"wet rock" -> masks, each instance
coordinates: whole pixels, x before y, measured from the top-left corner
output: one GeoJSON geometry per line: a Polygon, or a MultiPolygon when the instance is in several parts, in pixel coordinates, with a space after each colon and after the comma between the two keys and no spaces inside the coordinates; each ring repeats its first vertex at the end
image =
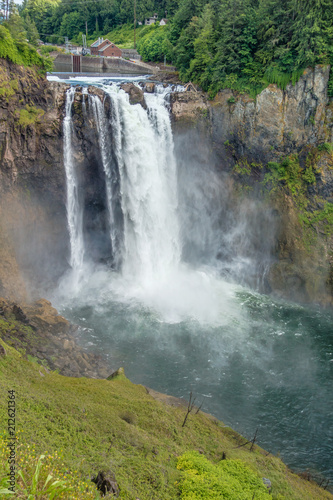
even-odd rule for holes
{"type": "Polygon", "coordinates": [[[110,372],[106,359],[99,355],[86,352],[76,343],[74,335],[77,328],[59,315],[48,300],[42,299],[31,305],[13,303],[4,299],[0,298],[0,307],[2,311],[4,320],[8,322],[8,331],[4,328],[2,334],[2,340],[15,348],[20,350],[46,364],[52,370],[58,370],[61,375],[78,377],[83,376],[105,379],[110,372]],[[20,318],[13,327],[13,310],[17,311],[16,316],[20,318]],[[33,328],[33,335],[27,331],[26,327],[33,328]]]}
{"type": "Polygon", "coordinates": [[[66,319],[59,315],[56,309],[52,307],[51,303],[45,299],[40,299],[33,304],[28,306],[22,306],[23,312],[27,317],[29,321],[29,325],[35,328],[48,331],[54,335],[58,335],[60,333],[68,333],[72,331],[73,327],[66,319]]]}
{"type": "Polygon", "coordinates": [[[171,103],[173,117],[177,120],[186,121],[190,121],[197,120],[198,117],[202,116],[202,113],[208,111],[209,105],[205,96],[197,92],[189,90],[188,92],[171,93],[170,98],[170,105],[171,103]]]}
{"type": "Polygon", "coordinates": [[[88,89],[88,93],[92,95],[96,95],[100,98],[101,102],[103,102],[105,97],[105,94],[103,90],[96,87],[93,87],[89,86],[88,89]]]}
{"type": "Polygon", "coordinates": [[[58,358],[60,359],[55,360],[53,364],[56,369],[62,370],[64,369],[66,364],[67,364],[67,360],[62,358],[58,358]]]}
{"type": "Polygon", "coordinates": [[[28,319],[26,315],[24,313],[22,309],[17,305],[15,303],[12,310],[16,320],[20,321],[23,323],[28,323],[28,319]]]}
{"type": "Polygon", "coordinates": [[[266,486],[269,493],[271,493],[272,488],[272,484],[270,480],[269,479],[264,477],[263,480],[264,485],[266,486]]]}
{"type": "Polygon", "coordinates": [[[104,368],[100,368],[99,367],[98,372],[99,377],[104,379],[108,377],[108,371],[104,368]]]}
{"type": "Polygon", "coordinates": [[[65,339],[63,343],[63,349],[66,351],[71,351],[73,347],[71,342],[67,339],[65,339]]]}
{"type": "Polygon", "coordinates": [[[95,483],[97,488],[101,493],[104,496],[108,493],[114,494],[112,495],[117,498],[119,495],[119,488],[116,481],[115,476],[112,472],[101,471],[91,481],[95,483]]]}
{"type": "Polygon", "coordinates": [[[121,85],[121,89],[125,91],[129,96],[129,102],[132,104],[140,104],[144,109],[148,109],[144,98],[144,94],[142,90],[132,83],[125,83],[121,85]]]}
{"type": "Polygon", "coordinates": [[[144,89],[145,89],[145,92],[150,93],[154,93],[155,89],[155,83],[151,82],[146,82],[144,89]]]}
{"type": "Polygon", "coordinates": [[[125,376],[125,372],[123,367],[121,367],[114,372],[108,377],[107,376],[107,380],[111,380],[116,377],[121,376],[125,376]]]}
{"type": "Polygon", "coordinates": [[[91,370],[91,366],[88,361],[81,356],[81,354],[77,354],[76,356],[76,360],[78,364],[80,367],[81,368],[85,370],[91,370]]]}

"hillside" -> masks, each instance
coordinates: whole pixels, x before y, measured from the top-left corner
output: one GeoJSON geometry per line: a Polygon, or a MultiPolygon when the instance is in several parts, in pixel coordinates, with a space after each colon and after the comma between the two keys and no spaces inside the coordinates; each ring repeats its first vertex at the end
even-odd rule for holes
{"type": "MultiPolygon", "coordinates": [[[[291,473],[280,459],[271,455],[255,445],[245,444],[246,440],[214,418],[201,412],[190,414],[184,427],[182,426],[186,412],[187,403],[155,393],[129,381],[120,369],[111,380],[64,377],[35,362],[31,362],[0,340],[0,419],[4,424],[8,418],[8,402],[14,393],[16,404],[16,464],[18,472],[16,498],[27,498],[27,492],[32,490],[32,478],[39,457],[43,454],[36,492],[41,492],[48,473],[52,475],[52,482],[57,479],[63,481],[64,493],[54,498],[79,499],[96,498],[91,478],[103,470],[115,482],[114,487],[121,499],[152,499],[201,498],[199,491],[186,497],[186,473],[177,468],[178,457],[188,451],[197,450],[215,465],[225,461],[228,465],[240,464],[231,475],[242,489],[246,488],[245,470],[241,464],[247,465],[249,477],[268,477],[272,484],[272,496],[266,495],[265,488],[257,485],[241,497],[245,499],[258,498],[265,498],[293,500],[328,499],[332,497],[329,493],[291,473]]],[[[7,430],[2,426],[0,452],[0,477],[4,478],[8,470],[7,430]]],[[[236,492],[230,486],[230,498],[240,498],[236,492]]],[[[211,479],[208,472],[202,484],[211,479]]],[[[2,326],[9,320],[2,318],[2,326]]],[[[49,498],[44,494],[37,498],[49,498]]],[[[6,486],[3,478],[0,484],[6,486]]]]}

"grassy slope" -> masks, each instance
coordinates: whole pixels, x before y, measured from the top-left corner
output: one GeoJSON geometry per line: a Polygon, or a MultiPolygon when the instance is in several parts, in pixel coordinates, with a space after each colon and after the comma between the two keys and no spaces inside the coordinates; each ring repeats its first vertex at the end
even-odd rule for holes
{"type": "MultiPolygon", "coordinates": [[[[87,480],[101,469],[112,470],[115,474],[121,492],[120,499],[175,499],[179,497],[177,482],[182,474],[176,468],[177,457],[189,449],[202,450],[211,461],[218,461],[225,451],[227,458],[241,458],[262,477],[269,477],[273,485],[273,499],[303,500],[333,498],[329,493],[291,473],[279,459],[266,453],[258,447],[252,453],[245,447],[235,448],[245,441],[236,433],[219,422],[202,413],[190,415],[185,428],[181,427],[184,418],[185,408],[167,406],[152,398],[142,386],[132,384],[123,374],[111,380],[79,379],[64,377],[54,372],[47,373],[43,368],[22,358],[18,353],[0,341],[7,351],[7,356],[0,356],[0,433],[4,434],[6,430],[7,390],[16,390],[18,444],[18,458],[26,476],[31,476],[38,454],[47,454],[46,462],[54,477],[70,476],[73,484],[87,480]],[[55,463],[56,451],[62,456],[61,464],[55,463]]],[[[69,492],[64,498],[95,498],[90,487],[83,493],[85,486],[82,482],[73,497],[69,492]]],[[[0,440],[0,481],[6,472],[7,451],[0,440]]]]}
{"type": "MultiPolygon", "coordinates": [[[[132,25],[125,24],[117,27],[109,32],[103,36],[104,39],[108,39],[112,42],[116,44],[119,48],[126,49],[134,49],[134,29],[132,25]]],[[[137,40],[150,29],[150,26],[139,26],[136,30],[136,38],[137,40]]],[[[87,40],[88,47],[96,40],[91,38],[87,40]]],[[[81,42],[78,40],[79,44],[81,42]]]]}

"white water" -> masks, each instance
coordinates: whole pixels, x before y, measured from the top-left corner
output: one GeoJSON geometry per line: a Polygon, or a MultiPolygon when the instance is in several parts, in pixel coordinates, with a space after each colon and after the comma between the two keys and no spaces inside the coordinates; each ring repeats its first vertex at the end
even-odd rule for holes
{"type": "Polygon", "coordinates": [[[173,146],[168,113],[163,104],[163,96],[153,95],[149,101],[152,119],[141,106],[132,106],[128,104],[127,95],[118,93],[118,106],[120,118],[124,128],[122,148],[119,152],[122,158],[122,166],[120,170],[122,197],[122,205],[124,217],[124,244],[125,248],[123,272],[123,276],[136,276],[143,284],[148,284],[152,281],[164,279],[180,262],[180,246],[178,220],[176,212],[177,208],[177,195],[176,166],[173,154],[173,146]],[[158,108],[158,121],[155,120],[158,108]]]}
{"type": "Polygon", "coordinates": [[[104,112],[104,107],[99,97],[93,95],[89,95],[89,100],[92,105],[97,129],[100,149],[101,153],[103,168],[105,175],[106,195],[109,218],[109,224],[111,247],[116,260],[117,247],[116,240],[116,227],[112,199],[113,201],[112,186],[112,169],[111,146],[109,137],[108,122],[104,112]]]}
{"type": "Polygon", "coordinates": [[[170,118],[165,97],[169,89],[145,96],[148,109],[144,110],[140,105],[130,105],[127,94],[116,86],[102,86],[111,101],[111,115],[106,115],[104,105],[97,96],[89,95],[89,101],[97,128],[104,173],[113,260],[121,265],[120,273],[111,272],[108,268],[84,263],[84,242],[82,232],[82,210],[79,199],[76,195],[77,180],[70,150],[70,106],[73,99],[73,90],[67,95],[66,122],[67,139],[65,144],[68,193],[68,221],[71,245],[71,264],[74,271],[79,271],[80,280],[74,280],[72,274],[66,277],[62,289],[65,294],[71,293],[91,301],[103,301],[114,300],[139,304],[155,312],[163,320],[171,323],[189,319],[214,325],[223,323],[242,314],[232,299],[236,287],[222,281],[214,268],[193,268],[181,261],[182,241],[179,226],[177,172],[170,118]],[[117,171],[119,176],[122,219],[122,226],[115,218],[113,204],[117,171]],[[122,233],[121,246],[118,238],[121,229],[122,233]]]}
{"type": "Polygon", "coordinates": [[[65,117],[63,122],[64,144],[64,162],[66,177],[67,196],[66,201],[67,218],[70,242],[70,265],[75,272],[79,272],[83,265],[84,257],[83,222],[82,206],[79,197],[79,187],[78,178],[75,166],[74,152],[72,146],[72,140],[73,128],[71,112],[76,90],[72,87],[67,92],[66,96],[65,117]]]}
{"type": "MultiPolygon", "coordinates": [[[[246,203],[233,210],[232,203],[220,203],[228,195],[223,177],[211,174],[202,161],[195,169],[192,162],[179,155],[178,178],[170,122],[163,94],[145,96],[149,108],[147,113],[140,105],[130,106],[127,95],[116,87],[102,86],[111,101],[110,115],[92,96],[86,107],[87,119],[93,115],[90,107],[94,104],[99,134],[99,144],[105,177],[105,190],[111,223],[122,236],[121,245],[115,244],[121,266],[118,273],[107,266],[90,262],[84,252],[80,200],[74,196],[78,185],[71,150],[70,100],[74,95],[69,92],[66,108],[65,148],[68,161],[66,173],[69,184],[68,223],[70,233],[73,269],[66,277],[54,300],[58,308],[69,318],[81,326],[80,340],[84,347],[108,355],[114,369],[122,365],[131,380],[186,399],[191,389],[204,403],[204,408],[251,437],[259,426],[259,442],[273,452],[279,452],[294,467],[314,467],[332,476],[332,361],[331,317],[321,311],[307,310],[252,293],[221,278],[221,269],[213,263],[216,252],[222,251],[221,268],[233,268],[238,278],[249,270],[256,244],[249,253],[250,236],[258,232],[257,240],[267,239],[272,219],[259,217],[257,203],[246,203]],[[115,194],[119,194],[123,220],[121,224],[113,211],[115,194]],[[71,221],[82,228],[71,233],[71,221]],[[192,266],[184,262],[186,251],[192,266]],[[75,279],[79,268],[81,279],[75,279]]],[[[270,241],[265,241],[261,255],[266,256],[270,241]]]]}

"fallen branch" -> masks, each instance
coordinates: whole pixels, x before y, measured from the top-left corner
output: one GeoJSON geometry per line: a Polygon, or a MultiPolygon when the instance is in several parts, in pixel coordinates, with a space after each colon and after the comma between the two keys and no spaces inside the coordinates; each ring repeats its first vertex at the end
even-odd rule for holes
{"type": "Polygon", "coordinates": [[[183,428],[185,425],[189,414],[190,414],[194,407],[194,403],[196,399],[195,397],[192,401],[192,390],[190,393],[189,404],[188,402],[187,412],[184,419],[182,426],[183,428]]]}
{"type": "Polygon", "coordinates": [[[240,445],[233,449],[237,449],[247,445],[247,444],[251,444],[250,451],[253,451],[254,443],[255,443],[257,438],[258,428],[257,428],[255,433],[253,439],[244,443],[240,445]]]}

